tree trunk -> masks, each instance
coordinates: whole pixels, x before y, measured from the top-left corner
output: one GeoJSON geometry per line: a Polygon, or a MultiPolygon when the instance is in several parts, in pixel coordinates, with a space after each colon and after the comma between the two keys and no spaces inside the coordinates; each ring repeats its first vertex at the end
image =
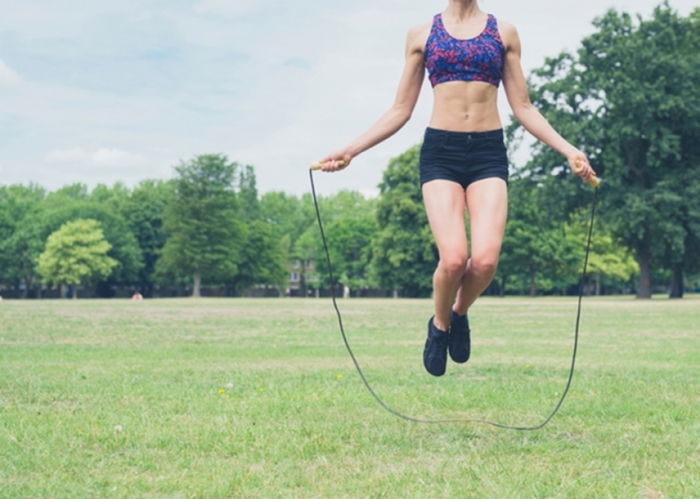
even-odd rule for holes
{"type": "Polygon", "coordinates": [[[601,287],[602,289],[601,282],[601,277],[600,275],[596,275],[595,282],[595,294],[596,296],[600,296],[601,294],[601,287]]]}
{"type": "Polygon", "coordinates": [[[399,292],[397,288],[394,288],[393,290],[392,297],[395,299],[399,298],[399,292]]]}
{"type": "Polygon", "coordinates": [[[648,299],[652,297],[651,284],[651,272],[650,267],[651,263],[651,259],[648,251],[644,250],[638,253],[637,259],[640,270],[640,276],[639,287],[637,297],[638,298],[648,299]]]}
{"type": "Polygon", "coordinates": [[[77,299],[78,295],[78,292],[77,285],[71,287],[72,293],[72,297],[74,300],[77,299]]]}
{"type": "Polygon", "coordinates": [[[194,274],[194,278],[193,289],[192,297],[196,297],[197,298],[201,297],[201,272],[200,270],[196,270],[194,274]]]}
{"type": "Polygon", "coordinates": [[[674,264],[672,268],[672,276],[671,287],[669,297],[672,298],[683,298],[684,290],[683,268],[681,264],[674,264]]]}
{"type": "Polygon", "coordinates": [[[530,296],[533,296],[532,297],[536,296],[537,291],[536,282],[536,274],[534,270],[531,270],[530,275],[530,296]]]}
{"type": "Polygon", "coordinates": [[[67,298],[67,287],[65,284],[61,284],[60,287],[59,291],[60,295],[60,298],[64,298],[63,299],[67,298]]]}
{"type": "MultiPolygon", "coordinates": [[[[306,269],[307,265],[306,260],[300,260],[301,267],[300,271],[299,282],[300,293],[301,297],[307,297],[306,273],[306,269]]],[[[320,283],[319,286],[320,288],[320,283]]]]}
{"type": "Polygon", "coordinates": [[[344,285],[343,288],[343,298],[345,299],[350,298],[350,288],[346,285],[344,285]]]}

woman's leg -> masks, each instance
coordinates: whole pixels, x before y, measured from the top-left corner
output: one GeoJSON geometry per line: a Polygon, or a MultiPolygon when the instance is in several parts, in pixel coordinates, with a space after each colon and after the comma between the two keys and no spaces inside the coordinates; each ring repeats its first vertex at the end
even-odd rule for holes
{"type": "Polygon", "coordinates": [[[422,189],[424,202],[429,222],[439,253],[439,262],[433,277],[435,311],[434,326],[443,331],[448,331],[450,323],[450,310],[463,277],[467,262],[467,238],[464,224],[465,196],[462,186],[458,183],[446,180],[434,180],[424,183],[422,189]]]}
{"type": "Polygon", "coordinates": [[[462,278],[453,308],[456,313],[464,315],[472,304],[489,285],[496,271],[507,218],[507,184],[502,178],[488,178],[471,183],[466,190],[466,204],[470,219],[471,255],[462,278]]]}

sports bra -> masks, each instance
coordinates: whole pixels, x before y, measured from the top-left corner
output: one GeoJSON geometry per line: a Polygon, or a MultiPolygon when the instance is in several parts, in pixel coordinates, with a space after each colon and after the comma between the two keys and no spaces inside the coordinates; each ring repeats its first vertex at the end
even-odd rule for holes
{"type": "Polygon", "coordinates": [[[434,16],[432,27],[424,51],[425,64],[432,86],[449,81],[483,81],[498,87],[502,77],[505,48],[498,31],[496,18],[489,13],[485,29],[479,35],[474,38],[464,40],[452,37],[447,31],[444,26],[441,13],[434,16]]]}

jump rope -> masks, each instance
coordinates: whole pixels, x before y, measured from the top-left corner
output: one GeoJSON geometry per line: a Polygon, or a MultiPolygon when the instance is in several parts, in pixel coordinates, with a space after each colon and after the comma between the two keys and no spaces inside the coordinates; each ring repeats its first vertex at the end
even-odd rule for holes
{"type": "MultiPolygon", "coordinates": [[[[309,168],[309,177],[316,216],[326,258],[331,286],[332,303],[336,313],[341,334],[344,344],[365,387],[381,407],[389,413],[404,420],[416,423],[431,424],[467,423],[490,425],[502,429],[522,431],[531,431],[541,429],[551,421],[562,405],[570,387],[574,374],[579,335],[579,330],[584,284],[591,245],[597,200],[597,193],[600,180],[595,176],[588,182],[594,187],[584,261],[580,279],[572,356],[567,382],[561,396],[550,414],[540,424],[529,426],[523,426],[500,423],[481,418],[424,419],[404,414],[385,403],[372,387],[368,381],[349,343],[343,325],[341,313],[337,304],[336,285],[328,245],[323,226],[314,181],[313,171],[322,169],[322,164],[316,163],[309,168]]],[[[345,162],[341,161],[340,166],[345,162]]]]}

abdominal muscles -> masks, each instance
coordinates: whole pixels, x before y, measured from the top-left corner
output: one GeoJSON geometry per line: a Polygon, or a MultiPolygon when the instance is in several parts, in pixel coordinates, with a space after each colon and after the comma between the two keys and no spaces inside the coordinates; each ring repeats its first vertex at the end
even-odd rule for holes
{"type": "Polygon", "coordinates": [[[498,88],[488,83],[475,81],[466,82],[462,81],[453,81],[439,84],[434,87],[434,101],[432,117],[429,126],[436,129],[472,132],[487,131],[502,128],[497,106],[498,88]]]}

